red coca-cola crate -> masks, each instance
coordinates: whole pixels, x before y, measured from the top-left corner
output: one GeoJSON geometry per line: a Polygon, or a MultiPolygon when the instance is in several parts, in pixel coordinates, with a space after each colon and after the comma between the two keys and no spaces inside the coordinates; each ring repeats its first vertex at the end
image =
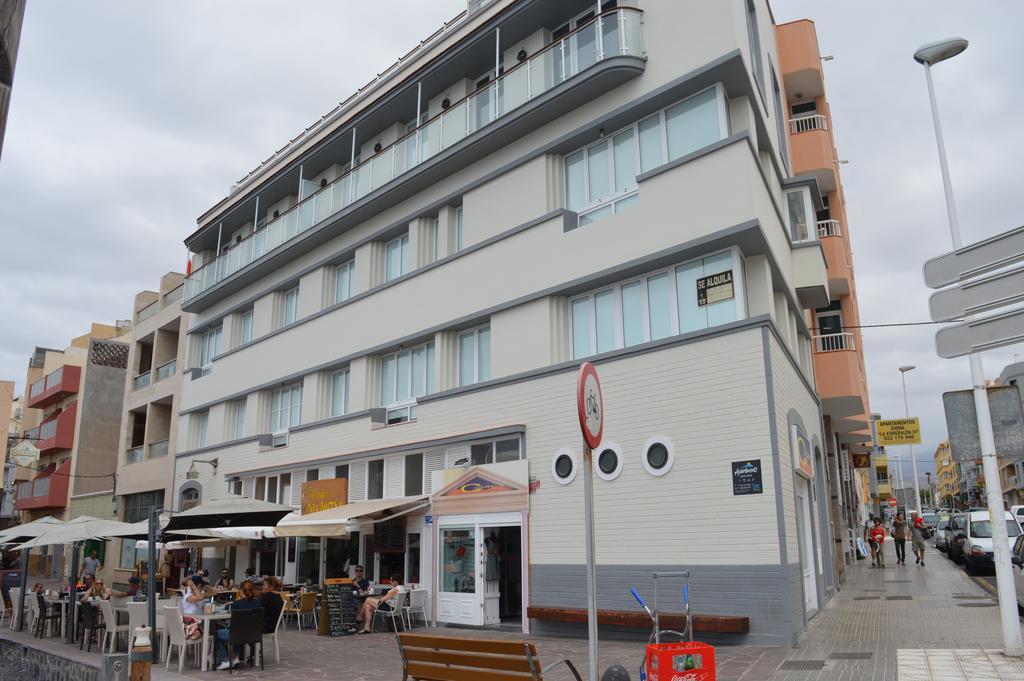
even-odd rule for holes
{"type": "Polygon", "coordinates": [[[716,681],[716,672],[714,648],[708,644],[697,642],[680,642],[676,643],[647,644],[647,681],[716,681]]]}

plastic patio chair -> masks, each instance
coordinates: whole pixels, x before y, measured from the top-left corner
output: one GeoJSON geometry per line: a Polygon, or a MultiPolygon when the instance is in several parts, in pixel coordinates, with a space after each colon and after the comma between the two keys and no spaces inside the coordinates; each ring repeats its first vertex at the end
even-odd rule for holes
{"type": "Polygon", "coordinates": [[[165,670],[169,669],[172,653],[176,648],[178,652],[178,674],[182,673],[185,659],[189,647],[193,647],[195,663],[198,669],[201,665],[201,639],[190,640],[185,637],[183,619],[176,606],[164,606],[162,614],[164,618],[165,628],[168,634],[168,641],[165,665],[165,670]]]}
{"type": "Polygon", "coordinates": [[[372,633],[378,616],[384,619],[390,619],[394,630],[397,635],[398,630],[396,620],[402,621],[403,629],[405,628],[405,622],[403,613],[409,597],[409,592],[405,591],[400,591],[397,597],[393,601],[389,601],[388,604],[392,609],[385,611],[379,608],[374,610],[371,622],[370,630],[372,633]]]}
{"type": "Polygon", "coordinates": [[[279,613],[274,630],[270,635],[273,639],[275,658],[275,662],[280,663],[279,634],[285,612],[284,606],[282,607],[279,613]]]}
{"type": "Polygon", "coordinates": [[[104,630],[102,636],[100,648],[102,652],[106,646],[106,640],[109,635],[110,641],[109,653],[113,653],[116,648],[118,634],[123,633],[127,636],[129,631],[129,625],[125,624],[118,624],[117,619],[117,615],[109,601],[101,601],[100,606],[103,619],[104,630]]]}
{"type": "Polygon", "coordinates": [[[427,623],[427,620],[425,612],[425,608],[427,596],[427,589],[421,588],[409,590],[407,603],[403,609],[403,613],[405,616],[408,628],[412,628],[413,624],[413,616],[418,613],[423,619],[425,627],[427,623]]]}

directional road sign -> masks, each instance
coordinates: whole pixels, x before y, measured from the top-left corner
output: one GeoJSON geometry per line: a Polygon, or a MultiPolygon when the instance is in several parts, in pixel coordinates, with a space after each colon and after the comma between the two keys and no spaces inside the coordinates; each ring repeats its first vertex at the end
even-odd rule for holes
{"type": "MultiPolygon", "coordinates": [[[[1024,412],[1021,405],[1021,397],[1018,385],[1006,386],[995,386],[987,388],[987,393],[997,454],[1001,457],[1016,460],[1024,460],[1024,412]]],[[[961,390],[943,393],[943,402],[952,457],[958,461],[973,461],[981,457],[977,417],[972,390],[961,390]]]]}
{"type": "Polygon", "coordinates": [[[1012,269],[992,274],[934,293],[929,302],[931,317],[935,322],[950,321],[966,315],[986,312],[1024,300],[1024,265],[1012,269]]]}
{"type": "Polygon", "coordinates": [[[940,357],[951,359],[1024,341],[1024,309],[1016,309],[1008,312],[990,316],[943,328],[936,333],[936,351],[940,357]]]}
{"type": "Polygon", "coordinates": [[[927,261],[924,266],[924,275],[926,286],[935,289],[945,287],[965,279],[982,275],[1024,260],[1024,225],[986,240],[975,243],[927,261]]]}

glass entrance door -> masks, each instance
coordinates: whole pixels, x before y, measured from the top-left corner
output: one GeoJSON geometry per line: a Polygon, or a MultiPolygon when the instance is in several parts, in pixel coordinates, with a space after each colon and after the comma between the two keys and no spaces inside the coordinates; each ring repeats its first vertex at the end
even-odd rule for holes
{"type": "Polygon", "coordinates": [[[811,517],[807,482],[801,479],[797,483],[797,528],[804,588],[804,606],[807,613],[815,612],[818,606],[814,562],[814,557],[811,533],[811,517]]]}
{"type": "Polygon", "coordinates": [[[481,603],[477,591],[477,576],[479,569],[479,539],[480,529],[475,523],[440,528],[438,594],[438,620],[442,622],[479,626],[483,624],[481,603]]]}

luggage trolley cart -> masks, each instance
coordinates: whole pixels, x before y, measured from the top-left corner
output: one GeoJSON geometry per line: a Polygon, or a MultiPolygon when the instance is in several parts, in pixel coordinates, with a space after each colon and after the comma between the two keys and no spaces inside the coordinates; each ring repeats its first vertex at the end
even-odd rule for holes
{"type": "Polygon", "coordinates": [[[652,572],[653,590],[653,613],[635,587],[630,589],[632,595],[652,620],[653,629],[640,670],[640,681],[716,681],[714,647],[693,640],[693,627],[689,603],[689,571],[652,572]],[[661,630],[658,603],[658,578],[680,578],[684,580],[682,590],[685,620],[684,631],[661,630]],[[675,635],[681,640],[675,643],[661,643],[661,635],[675,635]]]}

